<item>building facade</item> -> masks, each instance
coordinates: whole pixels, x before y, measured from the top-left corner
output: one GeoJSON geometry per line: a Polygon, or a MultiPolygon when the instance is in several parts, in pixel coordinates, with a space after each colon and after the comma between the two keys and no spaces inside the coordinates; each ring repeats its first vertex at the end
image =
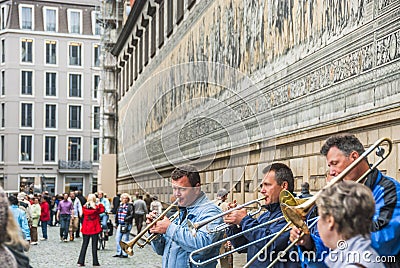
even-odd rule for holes
{"type": "Polygon", "coordinates": [[[262,168],[274,161],[284,162],[292,168],[296,179],[295,187],[298,192],[302,182],[309,181],[312,191],[317,191],[324,185],[327,166],[319,151],[325,139],[335,133],[352,132],[368,147],[381,137],[389,137],[393,142],[393,152],[379,167],[385,174],[400,179],[400,104],[400,40],[399,1],[364,0],[360,1],[249,1],[223,0],[209,1],[177,0],[156,0],[152,1],[136,1],[113,50],[117,61],[118,119],[118,192],[144,191],[161,196],[162,200],[168,200],[172,192],[168,177],[174,166],[191,163],[200,167],[203,189],[213,199],[219,188],[224,187],[231,191],[229,198],[243,202],[257,198],[262,168]]]}
{"type": "Polygon", "coordinates": [[[6,190],[31,192],[35,191],[46,190],[52,194],[66,192],[73,190],[82,190],[84,194],[96,190],[100,143],[100,94],[99,90],[101,67],[101,48],[100,43],[101,27],[96,21],[98,14],[98,1],[21,1],[0,1],[0,23],[1,61],[0,65],[1,81],[0,101],[1,105],[0,152],[0,183],[6,190]]]}

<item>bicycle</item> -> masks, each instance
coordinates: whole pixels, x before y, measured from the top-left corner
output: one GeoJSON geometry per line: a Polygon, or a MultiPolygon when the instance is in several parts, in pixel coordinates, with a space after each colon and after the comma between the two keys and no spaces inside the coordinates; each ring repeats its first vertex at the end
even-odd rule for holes
{"type": "Polygon", "coordinates": [[[98,247],[97,245],[98,250],[103,249],[105,249],[106,241],[108,241],[109,237],[113,235],[113,225],[110,219],[109,221],[108,219],[107,224],[107,228],[105,229],[102,228],[102,230],[98,235],[98,247]]]}
{"type": "Polygon", "coordinates": [[[108,229],[102,229],[102,230],[98,235],[98,244],[97,248],[98,250],[103,249],[103,250],[105,249],[106,241],[108,241],[108,229]]]}

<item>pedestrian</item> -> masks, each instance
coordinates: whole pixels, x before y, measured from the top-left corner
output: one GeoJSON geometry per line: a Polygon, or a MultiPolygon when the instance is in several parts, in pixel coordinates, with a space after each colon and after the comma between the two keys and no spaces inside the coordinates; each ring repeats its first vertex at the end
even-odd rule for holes
{"type": "Polygon", "coordinates": [[[73,212],[73,206],[72,202],[68,199],[68,193],[64,193],[63,196],[63,200],[59,202],[57,209],[56,220],[60,222],[60,240],[66,242],[68,242],[67,237],[68,239],[68,233],[71,216],[73,212]]]}
{"type": "Polygon", "coordinates": [[[157,196],[153,196],[153,200],[150,205],[150,210],[148,211],[152,212],[155,211],[158,215],[162,213],[162,205],[160,201],[158,201],[158,197],[157,196]]]}
{"type": "Polygon", "coordinates": [[[134,215],[134,205],[130,201],[130,196],[126,193],[121,194],[121,202],[117,210],[117,213],[115,218],[115,222],[117,229],[115,236],[116,242],[116,253],[113,257],[129,258],[128,257],[127,253],[123,252],[120,246],[120,242],[121,240],[125,242],[129,241],[129,235],[132,228],[132,224],[134,215]]]}
{"type": "Polygon", "coordinates": [[[150,211],[150,206],[153,200],[150,196],[150,194],[148,193],[146,193],[146,197],[144,198],[145,204],[146,202],[147,211],[150,211]]]}
{"type": "Polygon", "coordinates": [[[42,197],[40,205],[41,209],[40,221],[42,222],[41,226],[42,230],[42,238],[39,240],[43,241],[48,239],[47,231],[47,227],[48,223],[50,220],[50,214],[49,205],[47,201],[44,197],[42,197]]]}
{"type": "Polygon", "coordinates": [[[82,213],[82,206],[79,199],[75,197],[75,192],[70,192],[70,199],[73,205],[73,212],[71,215],[71,219],[69,227],[70,241],[74,241],[74,237],[76,231],[79,234],[78,226],[79,228],[79,218],[81,217],[82,213]]]}
{"type": "Polygon", "coordinates": [[[25,212],[26,218],[27,218],[29,227],[32,225],[31,206],[31,205],[29,201],[27,200],[28,196],[23,192],[19,192],[17,196],[18,201],[18,205],[20,209],[21,209],[25,212]]]}
{"type": "Polygon", "coordinates": [[[144,200],[142,195],[139,195],[137,200],[135,200],[133,204],[135,209],[134,212],[135,224],[137,229],[137,233],[140,233],[142,228],[144,219],[145,219],[145,215],[148,213],[147,206],[144,200]]]}
{"type": "Polygon", "coordinates": [[[13,215],[15,221],[18,225],[21,231],[22,237],[29,243],[31,239],[30,229],[27,218],[25,213],[26,212],[19,208],[17,198],[14,196],[9,196],[10,209],[13,215]]]}
{"type": "Polygon", "coordinates": [[[31,245],[37,245],[38,243],[38,235],[37,228],[39,223],[41,212],[41,208],[39,203],[39,199],[36,197],[34,197],[33,200],[34,203],[31,205],[32,219],[32,225],[30,229],[31,233],[31,245]]]}
{"type": "MultiPolygon", "coordinates": [[[[107,226],[108,218],[109,220],[109,215],[108,215],[111,211],[111,206],[109,200],[105,197],[103,192],[99,190],[98,194],[99,202],[102,203],[105,209],[105,212],[100,215],[102,229],[105,230],[108,228],[107,226]]],[[[106,236],[108,235],[106,231],[106,236]]],[[[108,238],[109,237],[105,238],[108,239],[108,238]]]]}
{"type": "Polygon", "coordinates": [[[93,194],[89,194],[86,203],[82,208],[84,220],[82,226],[81,232],[83,236],[83,239],[80,253],[78,261],[78,266],[84,266],[86,253],[90,238],[92,241],[92,248],[93,266],[100,266],[98,259],[97,252],[98,234],[102,231],[100,223],[100,214],[104,213],[105,209],[102,203],[96,201],[96,196],[93,194]]]}
{"type": "Polygon", "coordinates": [[[299,195],[299,198],[307,198],[312,197],[312,196],[309,191],[309,189],[310,187],[308,182],[305,182],[301,184],[301,195],[299,195]]]}
{"type": "Polygon", "coordinates": [[[116,214],[117,212],[117,210],[121,201],[120,197],[121,195],[120,193],[116,193],[118,194],[113,198],[112,203],[113,203],[112,214],[116,214]]]}
{"type": "MultiPolygon", "coordinates": [[[[86,198],[82,195],[82,191],[78,190],[79,191],[75,191],[76,196],[79,200],[80,201],[82,206],[87,202],[86,198]]],[[[80,237],[79,233],[83,222],[83,216],[82,214],[79,218],[79,222],[77,231],[76,232],[75,237],[78,238],[80,237]]]]}
{"type": "Polygon", "coordinates": [[[50,217],[49,224],[50,226],[54,226],[56,225],[56,221],[54,220],[57,210],[57,201],[56,196],[52,196],[51,199],[49,208],[50,210],[50,217]]]}
{"type": "MultiPolygon", "coordinates": [[[[17,268],[17,263],[16,259],[12,253],[7,246],[7,242],[10,242],[9,230],[10,226],[10,222],[13,222],[16,228],[13,230],[13,234],[12,238],[19,237],[19,233],[17,227],[13,218],[13,215],[9,208],[9,204],[5,193],[2,187],[0,185],[0,264],[4,267],[17,268]]],[[[14,197],[17,202],[16,196],[14,197]]]]}

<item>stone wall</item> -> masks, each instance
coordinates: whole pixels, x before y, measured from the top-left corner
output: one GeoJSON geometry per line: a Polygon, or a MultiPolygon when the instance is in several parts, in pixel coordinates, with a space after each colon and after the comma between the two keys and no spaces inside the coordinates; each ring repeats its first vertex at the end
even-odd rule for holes
{"type": "MultiPolygon", "coordinates": [[[[184,18],[139,75],[132,85],[126,88],[119,103],[119,165],[120,189],[133,190],[141,187],[159,194],[169,195],[168,183],[159,179],[167,177],[173,166],[190,161],[201,168],[206,191],[213,195],[222,185],[232,189],[238,199],[251,199],[261,177],[259,168],[273,161],[287,162],[295,172],[298,188],[302,181],[310,181],[315,191],[323,185],[326,166],[324,159],[317,154],[323,140],[331,134],[343,131],[355,132],[367,147],[375,141],[371,137],[381,137],[380,132],[393,138],[396,146],[390,161],[394,164],[389,175],[399,178],[398,141],[395,131],[399,127],[398,109],[400,102],[399,72],[400,42],[400,1],[277,1],[220,1],[198,1],[190,11],[186,11],[184,18]],[[132,176],[140,186],[132,186],[132,176]]],[[[129,63],[129,44],[119,59],[129,63]]],[[[121,72],[121,81],[129,77],[121,72]]],[[[131,54],[139,53],[134,45],[131,54]]]]}

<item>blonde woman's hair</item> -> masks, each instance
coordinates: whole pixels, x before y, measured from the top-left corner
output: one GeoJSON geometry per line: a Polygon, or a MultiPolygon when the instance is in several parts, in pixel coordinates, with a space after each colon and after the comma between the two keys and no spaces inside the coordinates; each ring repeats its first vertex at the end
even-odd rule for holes
{"type": "Polygon", "coordinates": [[[28,242],[23,239],[20,228],[17,224],[11,211],[8,211],[7,236],[6,234],[7,238],[4,244],[8,246],[17,247],[21,245],[24,249],[24,250],[28,250],[29,246],[28,242]]]}
{"type": "Polygon", "coordinates": [[[87,207],[94,208],[95,208],[96,204],[96,195],[94,194],[89,194],[87,198],[87,207]]]}
{"type": "Polygon", "coordinates": [[[323,218],[331,215],[335,221],[335,228],[346,240],[358,235],[368,236],[371,232],[373,216],[375,212],[375,202],[370,189],[364,185],[351,181],[343,181],[332,186],[323,191],[322,192],[316,201],[318,208],[319,215],[323,218]]]}
{"type": "Polygon", "coordinates": [[[127,193],[122,193],[120,199],[121,197],[121,200],[126,197],[128,198],[128,202],[132,201],[131,200],[131,198],[129,194],[127,193]]]}

